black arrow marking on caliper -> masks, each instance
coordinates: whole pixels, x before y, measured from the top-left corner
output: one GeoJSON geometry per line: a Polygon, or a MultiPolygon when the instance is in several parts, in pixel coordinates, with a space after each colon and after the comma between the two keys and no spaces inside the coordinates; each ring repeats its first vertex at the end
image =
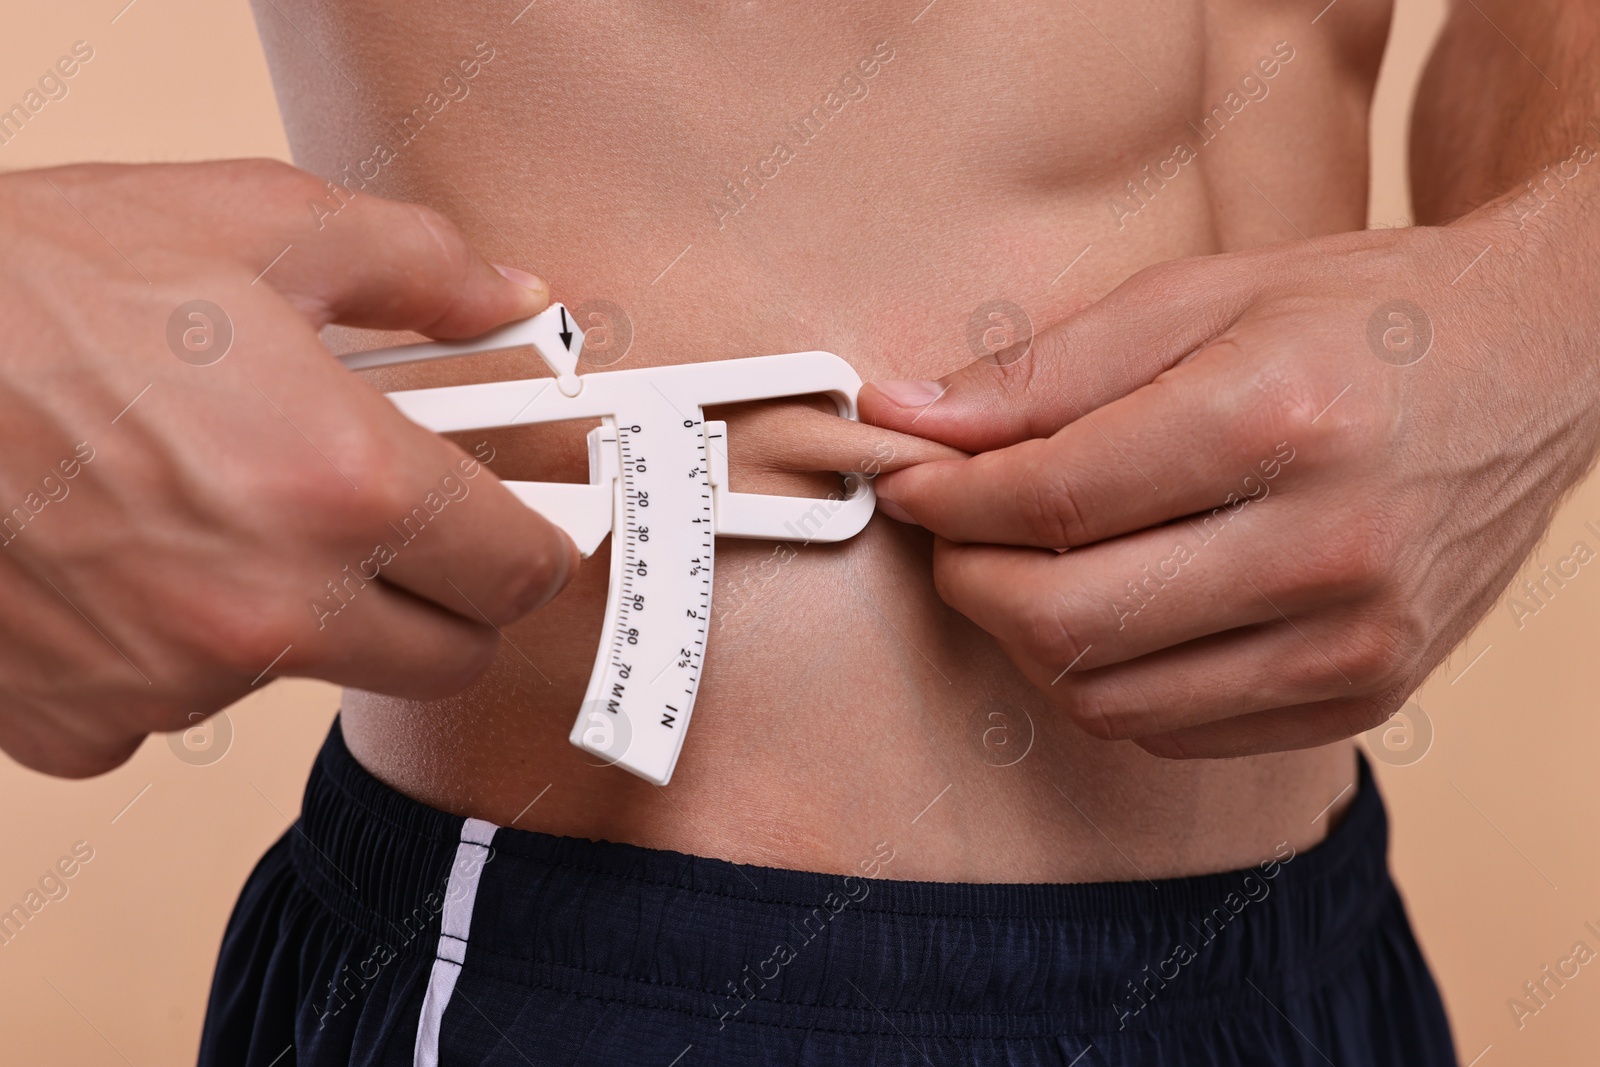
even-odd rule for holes
{"type": "Polygon", "coordinates": [[[564,305],[560,310],[562,329],[559,334],[565,347],[570,351],[570,345],[572,336],[572,332],[568,325],[564,305]]]}

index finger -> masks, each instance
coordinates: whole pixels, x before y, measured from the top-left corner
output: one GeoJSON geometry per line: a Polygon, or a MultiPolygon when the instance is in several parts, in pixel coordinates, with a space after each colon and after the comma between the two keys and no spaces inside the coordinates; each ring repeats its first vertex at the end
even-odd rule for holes
{"type": "Polygon", "coordinates": [[[1259,386],[1247,369],[1248,358],[1235,343],[1225,341],[1212,346],[1160,380],[1075,421],[1047,439],[1031,440],[959,461],[926,464],[883,476],[876,486],[879,497],[947,540],[1063,549],[1083,545],[1216,508],[1235,508],[1265,497],[1282,483],[1276,480],[1296,453],[1292,443],[1278,436],[1283,429],[1281,412],[1252,396],[1259,386]]]}
{"type": "Polygon", "coordinates": [[[983,452],[1051,434],[1087,413],[1142,387],[1227,328],[1250,302],[1258,272],[1241,269],[1226,256],[1158,264],[1133,275],[1100,301],[1006,350],[1005,358],[980,359],[937,381],[885,381],[866,384],[858,401],[864,422],[932,439],[969,452],[983,452]]]}
{"type": "Polygon", "coordinates": [[[495,267],[476,252],[460,229],[435,210],[339,185],[279,161],[253,159],[178,164],[76,165],[47,173],[75,201],[86,198],[108,216],[130,218],[168,217],[173,226],[155,228],[163,244],[146,252],[146,261],[169,266],[198,251],[229,261],[241,280],[277,291],[318,329],[334,321],[351,326],[413,331],[441,338],[469,337],[545,309],[549,301],[548,285],[531,273],[495,267]]]}

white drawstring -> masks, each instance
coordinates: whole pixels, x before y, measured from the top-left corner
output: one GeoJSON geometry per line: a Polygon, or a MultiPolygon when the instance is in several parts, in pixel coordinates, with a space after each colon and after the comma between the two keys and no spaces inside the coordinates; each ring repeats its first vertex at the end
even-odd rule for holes
{"type": "Polygon", "coordinates": [[[441,930],[419,1020],[413,1060],[414,1067],[437,1067],[441,1024],[464,962],[479,879],[490,854],[489,847],[497,828],[494,824],[469,817],[464,820],[441,914],[441,930]]]}

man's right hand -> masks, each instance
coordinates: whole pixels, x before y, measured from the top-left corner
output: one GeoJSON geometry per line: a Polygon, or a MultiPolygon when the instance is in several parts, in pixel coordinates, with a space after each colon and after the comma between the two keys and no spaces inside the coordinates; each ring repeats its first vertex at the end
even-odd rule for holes
{"type": "Polygon", "coordinates": [[[321,180],[281,163],[250,161],[187,165],[82,166],[0,175],[0,748],[27,766],[53,774],[83,777],[123,763],[149,732],[187,727],[279,675],[300,675],[418,699],[446,695],[468,684],[495,656],[499,627],[548,602],[575,569],[578,555],[564,534],[524,506],[460,448],[404,419],[383,396],[332,359],[317,334],[329,322],[463,338],[544,309],[549,292],[532,275],[502,274],[477,255],[456,228],[431,210],[357,193],[334,214],[312,211],[310,201],[338,206],[321,180]]]}

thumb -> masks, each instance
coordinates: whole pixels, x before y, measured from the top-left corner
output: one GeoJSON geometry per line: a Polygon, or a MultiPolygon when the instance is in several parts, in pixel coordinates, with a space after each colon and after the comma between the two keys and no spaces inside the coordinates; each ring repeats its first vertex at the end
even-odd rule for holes
{"type": "Polygon", "coordinates": [[[1228,328],[1248,304],[1254,290],[1247,274],[1228,263],[1229,256],[1167,262],[1138,272],[1099,301],[1060,322],[936,381],[883,381],[866,384],[858,398],[861,418],[874,425],[930,439],[973,453],[989,451],[1030,439],[1048,437],[1084,414],[1140,388],[1228,328]]]}
{"type": "Polygon", "coordinates": [[[456,225],[430,207],[357,194],[310,240],[295,243],[265,278],[319,328],[330,323],[388,330],[408,330],[438,338],[473,337],[503,323],[535,315],[550,304],[548,283],[535,275],[515,268],[494,266],[477,253],[456,225]]]}

